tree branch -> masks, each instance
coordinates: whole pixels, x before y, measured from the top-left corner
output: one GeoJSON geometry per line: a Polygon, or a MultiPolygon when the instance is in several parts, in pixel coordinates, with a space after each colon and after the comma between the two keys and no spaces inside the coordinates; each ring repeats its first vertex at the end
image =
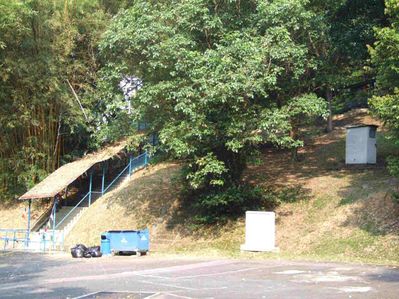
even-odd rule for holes
{"type": "Polygon", "coordinates": [[[72,91],[73,94],[81,109],[85,117],[86,121],[88,121],[88,118],[82,105],[78,97],[69,80],[67,78],[66,80],[67,82],[72,91]]]}

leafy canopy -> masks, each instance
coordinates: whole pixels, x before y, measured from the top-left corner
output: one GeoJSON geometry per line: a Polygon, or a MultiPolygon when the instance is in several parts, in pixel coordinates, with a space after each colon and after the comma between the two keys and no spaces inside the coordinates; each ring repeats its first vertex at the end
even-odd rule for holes
{"type": "MultiPolygon", "coordinates": [[[[136,1],[129,9],[120,11],[106,32],[100,46],[101,53],[109,63],[109,69],[121,68],[126,73],[118,74],[134,76],[143,79],[143,86],[132,100],[135,119],[147,121],[153,130],[159,133],[160,140],[165,150],[175,157],[187,161],[188,169],[187,178],[194,189],[219,188],[240,183],[240,177],[249,156],[259,144],[270,142],[283,147],[291,147],[301,145],[289,133],[297,123],[292,120],[303,117],[312,117],[323,114],[325,110],[324,102],[301,87],[301,78],[315,66],[307,50],[307,37],[301,34],[312,26],[315,15],[306,9],[307,1],[299,0],[257,1],[221,1],[189,0],[185,1],[136,1]]],[[[117,92],[114,85],[108,87],[107,91],[117,92]]],[[[104,76],[102,81],[106,82],[108,78],[104,76]]],[[[111,77],[117,77],[114,71],[111,77]]]]}
{"type": "MultiPolygon", "coordinates": [[[[377,85],[376,95],[368,102],[374,111],[385,123],[391,130],[391,135],[390,137],[394,139],[395,143],[399,145],[399,6],[397,1],[393,0],[386,0],[386,12],[389,17],[390,24],[386,27],[376,29],[376,34],[377,40],[372,47],[369,47],[372,62],[375,68],[377,85]]],[[[389,167],[393,175],[399,176],[399,157],[392,157],[389,161],[389,167]]]]}

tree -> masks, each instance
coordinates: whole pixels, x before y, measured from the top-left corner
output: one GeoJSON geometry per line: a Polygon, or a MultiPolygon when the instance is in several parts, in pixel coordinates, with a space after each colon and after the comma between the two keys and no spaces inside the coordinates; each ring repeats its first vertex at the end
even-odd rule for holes
{"type": "Polygon", "coordinates": [[[309,38],[308,47],[315,60],[317,67],[316,73],[313,77],[315,92],[326,99],[328,105],[329,113],[327,125],[327,131],[331,131],[333,127],[332,117],[334,104],[337,104],[334,98],[344,89],[352,84],[358,84],[364,82],[364,86],[368,84],[373,75],[366,66],[368,57],[367,49],[367,45],[372,44],[375,39],[373,28],[376,26],[380,26],[385,23],[386,19],[384,15],[384,0],[311,0],[308,6],[309,10],[313,11],[316,16],[314,20],[314,30],[308,32],[309,38]]]}
{"type": "MultiPolygon", "coordinates": [[[[386,0],[386,12],[389,17],[389,26],[376,29],[376,34],[377,40],[372,47],[369,47],[370,56],[376,73],[376,95],[370,101],[370,105],[375,113],[384,121],[385,125],[391,129],[391,137],[399,146],[399,55],[399,7],[397,1],[386,0]]],[[[391,157],[389,160],[389,168],[392,174],[399,176],[399,157],[391,157]]]]}
{"type": "MultiPolygon", "coordinates": [[[[220,1],[191,0],[166,2],[136,1],[132,7],[119,13],[105,34],[100,48],[103,56],[110,64],[109,70],[110,78],[117,78],[118,74],[112,70],[124,70],[118,75],[131,75],[142,79],[144,85],[132,100],[135,120],[146,120],[153,130],[158,132],[164,149],[177,158],[187,162],[187,178],[191,188],[199,190],[221,190],[240,184],[241,175],[246,166],[248,157],[255,151],[258,145],[269,142],[282,147],[294,147],[301,144],[290,135],[295,119],[300,115],[321,114],[325,107],[323,100],[313,95],[304,95],[309,92],[301,85],[301,79],[313,66],[302,36],[309,26],[314,15],[306,9],[303,0],[258,1],[220,1]],[[292,113],[291,107],[297,109],[292,113]]],[[[115,86],[107,86],[109,92],[115,86]]]]}

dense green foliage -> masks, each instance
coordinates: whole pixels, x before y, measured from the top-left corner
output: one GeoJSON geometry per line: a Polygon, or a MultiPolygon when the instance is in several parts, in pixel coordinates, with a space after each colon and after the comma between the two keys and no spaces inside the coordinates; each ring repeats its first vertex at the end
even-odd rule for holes
{"type": "Polygon", "coordinates": [[[135,136],[138,122],[145,123],[148,133],[157,133],[160,141],[159,149],[170,157],[183,161],[186,165],[184,174],[187,187],[201,209],[213,211],[213,219],[224,211],[232,213],[261,196],[257,190],[242,186],[242,173],[262,145],[291,149],[295,161],[297,148],[302,147],[301,128],[338,111],[365,104],[372,91],[372,83],[376,75],[377,94],[370,103],[376,112],[395,132],[399,132],[397,117],[398,95],[398,1],[386,0],[387,19],[384,13],[385,3],[381,0],[185,0],[159,1],[137,0],[64,0],[42,1],[0,0],[0,174],[0,198],[6,198],[24,191],[61,164],[86,151],[126,136],[131,136],[132,147],[143,143],[144,137],[135,136]],[[143,84],[128,96],[121,91],[121,82],[133,79],[143,84]]]}
{"type": "Polygon", "coordinates": [[[248,155],[256,149],[257,145],[270,142],[282,147],[295,147],[301,144],[291,132],[297,129],[299,118],[324,115],[325,103],[300,82],[316,67],[307,47],[308,37],[300,33],[310,29],[315,15],[307,10],[303,1],[249,1],[245,2],[219,1],[188,1],[160,2],[136,1],[132,7],[119,13],[107,31],[101,46],[102,53],[112,69],[117,65],[131,75],[142,79],[145,85],[132,100],[136,118],[146,120],[154,131],[158,132],[163,146],[173,157],[187,161],[188,169],[186,177],[193,189],[218,189],[240,184],[241,174],[246,165],[248,155]],[[289,19],[283,8],[291,12],[289,19]]]}
{"type": "MultiPolygon", "coordinates": [[[[391,130],[391,137],[399,146],[399,3],[394,0],[386,0],[386,12],[389,17],[389,26],[376,29],[376,34],[377,40],[373,46],[369,48],[372,62],[375,67],[377,83],[376,95],[370,100],[370,104],[376,113],[385,123],[391,130]]],[[[399,157],[391,157],[389,162],[391,173],[399,177],[399,157]]]]}
{"type": "Polygon", "coordinates": [[[91,96],[96,84],[99,66],[97,44],[101,35],[110,19],[110,15],[107,10],[113,8],[112,3],[101,5],[100,1],[84,0],[75,1],[69,0],[39,1],[0,0],[0,144],[0,198],[8,198],[13,194],[19,194],[31,186],[72,156],[86,150],[94,117],[93,113],[97,104],[91,96]],[[79,96],[85,112],[82,111],[69,85],[70,84],[79,96]]]}

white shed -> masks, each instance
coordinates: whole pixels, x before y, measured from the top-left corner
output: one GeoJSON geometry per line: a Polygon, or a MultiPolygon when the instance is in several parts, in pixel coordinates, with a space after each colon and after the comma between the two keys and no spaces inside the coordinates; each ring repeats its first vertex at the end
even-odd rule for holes
{"type": "Polygon", "coordinates": [[[376,156],[377,152],[376,147],[376,132],[378,126],[374,125],[356,125],[347,127],[346,142],[346,164],[376,164],[376,156]]]}

